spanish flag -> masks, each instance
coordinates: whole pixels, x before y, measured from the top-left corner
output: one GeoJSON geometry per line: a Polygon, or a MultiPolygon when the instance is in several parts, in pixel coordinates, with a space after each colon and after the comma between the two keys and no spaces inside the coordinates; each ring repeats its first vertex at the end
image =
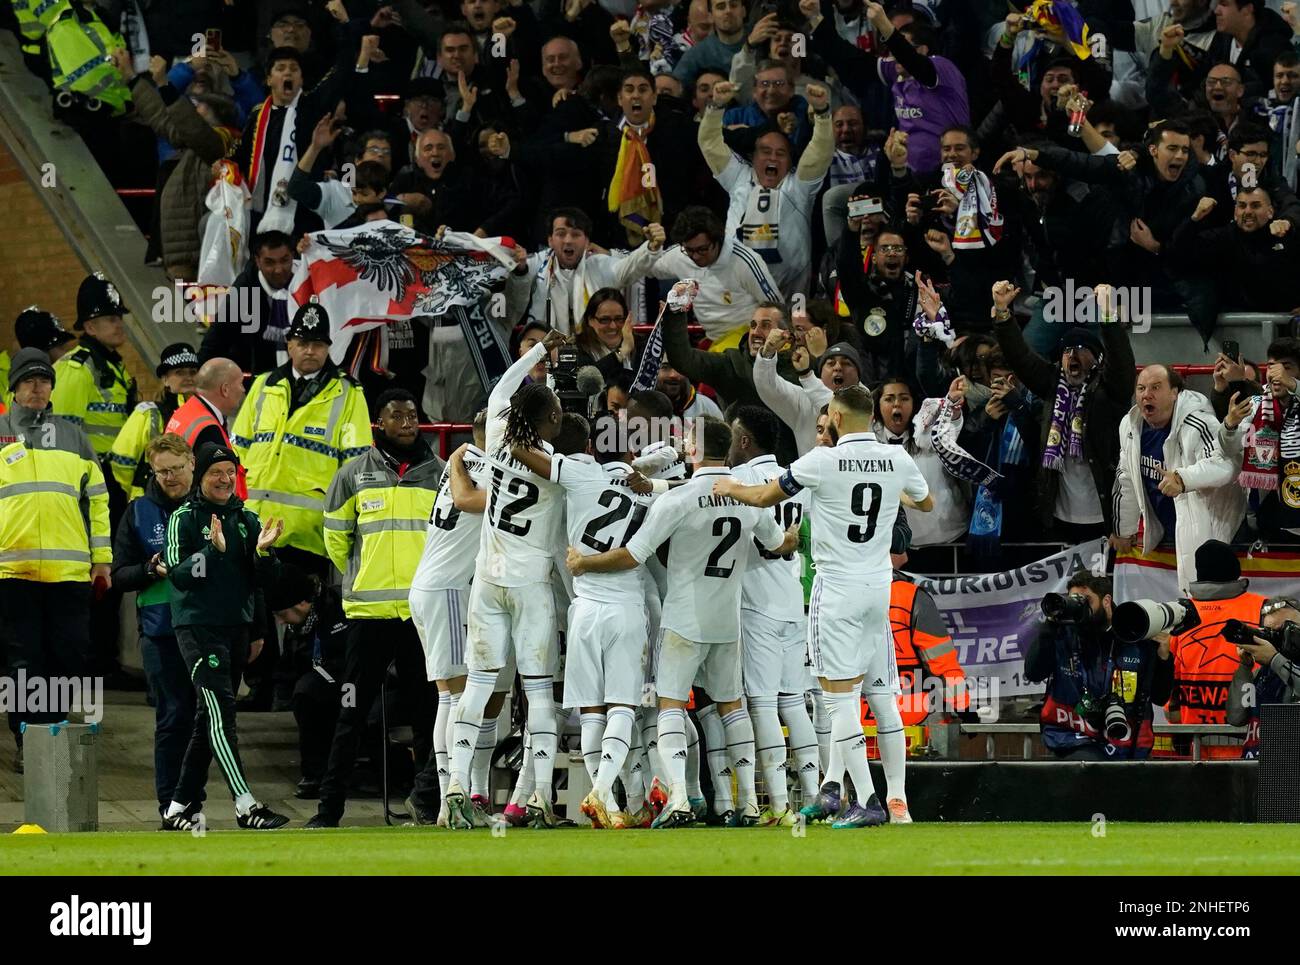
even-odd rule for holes
{"type": "Polygon", "coordinates": [[[1089,29],[1074,4],[1063,0],[1036,0],[1025,10],[1024,19],[1034,25],[1053,41],[1069,47],[1078,58],[1087,60],[1091,55],[1089,44],[1089,29]]]}
{"type": "Polygon", "coordinates": [[[650,121],[643,132],[639,132],[629,124],[624,125],[615,170],[608,190],[608,210],[618,215],[632,245],[639,245],[644,239],[644,227],[662,220],[662,195],[655,179],[646,140],[653,130],[655,121],[652,113],[650,121]]]}

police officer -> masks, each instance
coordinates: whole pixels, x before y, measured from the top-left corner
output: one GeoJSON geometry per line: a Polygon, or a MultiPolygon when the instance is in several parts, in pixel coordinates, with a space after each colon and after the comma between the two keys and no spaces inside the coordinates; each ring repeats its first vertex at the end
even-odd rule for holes
{"type": "Polygon", "coordinates": [[[112,475],[131,500],[143,495],[150,474],[149,464],[144,456],[146,447],[152,439],[163,434],[166,425],[176,411],[195,390],[195,380],[198,370],[198,358],[193,348],[185,343],[175,343],[164,348],[155,372],[163,381],[163,393],[156,402],[144,401],[137,405],[115,440],[109,454],[112,475]]]}
{"type": "MultiPolygon", "coordinates": [[[[35,348],[45,352],[49,356],[51,363],[56,363],[69,349],[76,336],[64,329],[59,319],[34,305],[21,312],[15,321],[14,330],[18,348],[35,348]]],[[[8,352],[0,352],[0,395],[6,405],[12,400],[8,387],[8,376],[10,369],[10,358],[8,352]]]]}
{"type": "Polygon", "coordinates": [[[372,437],[366,401],[360,387],[345,376],[330,359],[330,321],[323,307],[311,301],[298,309],[285,336],[289,362],[256,379],[234,423],[230,438],[247,471],[248,505],[256,514],[284,519],[284,531],[278,546],[281,557],[319,576],[329,572],[323,535],[325,494],[342,464],[369,450],[372,437]]]}
{"type": "MultiPolygon", "coordinates": [[[[114,285],[99,271],[85,278],[78,289],[76,330],[83,332],[78,346],[54,364],[57,377],[51,401],[53,412],[82,427],[99,459],[108,489],[110,524],[115,527],[126,506],[126,495],[111,474],[109,451],[138,400],[136,381],[131,377],[119,352],[128,339],[122,314],[128,311],[114,285]]],[[[114,678],[113,686],[129,686],[127,678],[117,677],[120,595],[110,592],[97,597],[91,621],[95,672],[114,678]]]]}
{"type": "MultiPolygon", "coordinates": [[[[111,585],[111,549],[107,493],[100,467],[86,435],[75,424],[51,414],[49,402],[57,377],[46,353],[27,347],[15,354],[8,381],[14,400],[11,410],[0,418],[0,632],[6,636],[9,669],[34,677],[83,676],[89,654],[91,583],[105,589],[111,585]]],[[[9,722],[19,748],[15,765],[21,772],[22,750],[19,724],[24,720],[39,722],[62,720],[66,714],[10,714],[9,722]]]]}
{"type": "Polygon", "coordinates": [[[78,347],[59,360],[55,367],[58,378],[52,400],[55,413],[83,427],[96,453],[103,461],[137,401],[137,384],[128,372],[119,350],[126,344],[127,336],[123,314],[128,311],[114,285],[100,272],[96,272],[81,282],[77,296],[77,317],[74,328],[82,333],[78,347]]]}
{"type": "Polygon", "coordinates": [[[426,677],[424,652],[409,614],[409,589],[423,551],[425,535],[444,465],[419,433],[415,396],[403,389],[389,389],[376,402],[379,431],[372,447],[337,473],[326,497],[325,537],[330,559],[344,574],[343,607],[351,626],[346,649],[344,681],[355,688],[355,699],[341,709],[320,794],[318,814],[307,823],[308,828],[337,827],[342,816],[348,785],[365,721],[390,662],[396,661],[399,683],[415,736],[418,799],[436,803],[439,795],[435,769],[422,767],[432,749],[432,726],[437,700],[436,691],[426,677]]]}

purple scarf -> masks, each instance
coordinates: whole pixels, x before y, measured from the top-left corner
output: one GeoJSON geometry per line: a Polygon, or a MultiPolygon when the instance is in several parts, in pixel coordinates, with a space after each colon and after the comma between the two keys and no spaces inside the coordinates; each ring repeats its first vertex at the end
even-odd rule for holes
{"type": "MultiPolygon", "coordinates": [[[[1078,461],[1083,461],[1084,406],[1086,398],[1092,383],[1091,379],[1075,391],[1068,384],[1063,370],[1059,379],[1052,407],[1052,416],[1041,465],[1045,468],[1058,471],[1063,470],[1065,457],[1078,461]]],[[[1100,356],[1093,370],[1094,374],[1100,371],[1101,361],[1100,356]]]]}

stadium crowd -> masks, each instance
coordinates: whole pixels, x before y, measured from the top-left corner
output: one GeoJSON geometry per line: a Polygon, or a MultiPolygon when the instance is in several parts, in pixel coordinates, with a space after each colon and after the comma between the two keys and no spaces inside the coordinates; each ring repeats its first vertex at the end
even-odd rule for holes
{"type": "MultiPolygon", "coordinates": [[[[234,694],[243,675],[263,708],[280,685],[300,724],[304,796],[320,796],[322,823],[338,823],[368,710],[394,660],[421,761],[445,754],[452,694],[426,658],[408,600],[442,494],[460,490],[448,512],[472,512],[464,449],[445,460],[418,431],[420,422],[472,423],[480,451],[491,385],[465,313],[403,318],[332,353],[344,320],[290,295],[311,235],[392,222],[441,239],[447,231],[503,241],[512,261],[489,341],[537,363],[518,385],[553,383],[563,345],[599,376],[577,407],[598,426],[604,413],[655,424],[719,417],[782,467],[826,444],[827,405],[851,386],[870,387],[876,438],[910,454],[935,498],[934,512],[904,514],[894,562],[918,573],[947,567],[959,543],[964,567],[993,572],[1028,560],[1018,542],[1109,540],[1116,549],[1173,550],[1184,595],[1239,578],[1201,572],[1203,543],[1293,542],[1300,533],[1300,339],[1278,337],[1261,360],[1218,353],[1209,394],[1187,388],[1172,359],[1137,370],[1130,341],[1134,291],[1156,311],[1187,316],[1189,343],[1208,347],[1221,311],[1298,314],[1300,14],[1255,0],[989,3],[972,0],[652,0],[264,3],[205,0],[11,0],[13,23],[30,67],[50,80],[60,116],[80,131],[115,182],[156,184],[151,251],[173,280],[201,281],[208,189],[220,177],[240,180],[251,193],[248,258],[226,296],[232,308],[194,344],[174,343],[156,361],[163,394],[145,402],[119,351],[151,306],[125,304],[111,280],[96,272],[79,289],[74,333],[36,305],[18,317],[0,443],[34,455],[0,464],[0,597],[11,668],[113,671],[120,593],[134,591],[157,726],[159,807],[201,803],[200,778],[215,755],[250,827],[276,825],[243,782],[236,751],[234,694]],[[167,572],[220,537],[224,595],[177,609],[167,572]],[[345,683],[358,700],[339,709],[345,683]]],[[[1216,639],[1226,670],[1162,645],[1173,683],[1254,673],[1274,657],[1216,639]]],[[[723,725],[696,709],[715,780],[729,774],[723,725]]],[[[494,693],[478,738],[474,787],[496,741],[494,693]]],[[[441,793],[416,774],[415,812],[441,793]]],[[[1057,666],[1039,651],[1026,660],[1044,680],[1057,666]]],[[[1201,720],[1227,721],[1227,688],[1201,720]]],[[[649,725],[634,735],[656,777],[649,725]]],[[[1294,693],[1291,664],[1271,670],[1294,693]]],[[[824,710],[805,732],[826,737],[824,710]]],[[[1080,584],[1101,605],[1107,585],[1080,584]]]]}

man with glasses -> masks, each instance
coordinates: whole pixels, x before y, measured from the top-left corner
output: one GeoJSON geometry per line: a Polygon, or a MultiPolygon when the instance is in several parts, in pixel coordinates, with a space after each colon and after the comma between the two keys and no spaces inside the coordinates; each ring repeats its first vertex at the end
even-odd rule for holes
{"type": "Polygon", "coordinates": [[[191,492],[194,469],[193,452],[181,437],[171,433],[154,437],[147,445],[143,456],[152,473],[142,494],[129,504],[114,536],[112,582],[123,592],[135,592],[142,661],[155,709],[154,762],[156,792],[161,816],[176,795],[183,759],[193,730],[195,710],[195,690],[190,681],[191,668],[183,658],[172,623],[170,603],[171,587],[163,557],[167,521],[191,492]]]}
{"type": "MultiPolygon", "coordinates": [[[[1252,643],[1238,645],[1237,652],[1241,662],[1234,674],[1229,688],[1226,718],[1228,725],[1248,727],[1242,757],[1255,760],[1259,756],[1260,708],[1263,704],[1293,703],[1300,702],[1300,669],[1294,661],[1281,654],[1271,641],[1255,636],[1252,643]]],[[[1270,629],[1279,629],[1300,623],[1300,603],[1289,597],[1275,597],[1269,599],[1260,610],[1261,625],[1270,629]]]]}
{"type": "MultiPolygon", "coordinates": [[[[673,280],[694,280],[700,285],[693,302],[695,319],[712,342],[710,351],[719,352],[737,348],[743,342],[755,309],[767,302],[780,308],[786,300],[761,255],[726,231],[723,223],[710,209],[700,206],[685,208],[672,227],[674,246],[665,251],[650,271],[652,277],[673,280]]],[[[701,380],[680,365],[674,365],[695,381],[701,380]]],[[[706,380],[720,391],[726,391],[710,380],[706,380]]]]}
{"type": "Polygon", "coordinates": [[[1271,132],[1261,123],[1243,120],[1233,128],[1227,139],[1227,164],[1217,164],[1203,170],[1207,196],[1215,200],[1216,206],[1208,220],[1211,228],[1230,222],[1237,194],[1243,187],[1261,186],[1268,191],[1277,217],[1289,221],[1294,229],[1300,227],[1300,203],[1293,189],[1274,174],[1271,132]]]}

